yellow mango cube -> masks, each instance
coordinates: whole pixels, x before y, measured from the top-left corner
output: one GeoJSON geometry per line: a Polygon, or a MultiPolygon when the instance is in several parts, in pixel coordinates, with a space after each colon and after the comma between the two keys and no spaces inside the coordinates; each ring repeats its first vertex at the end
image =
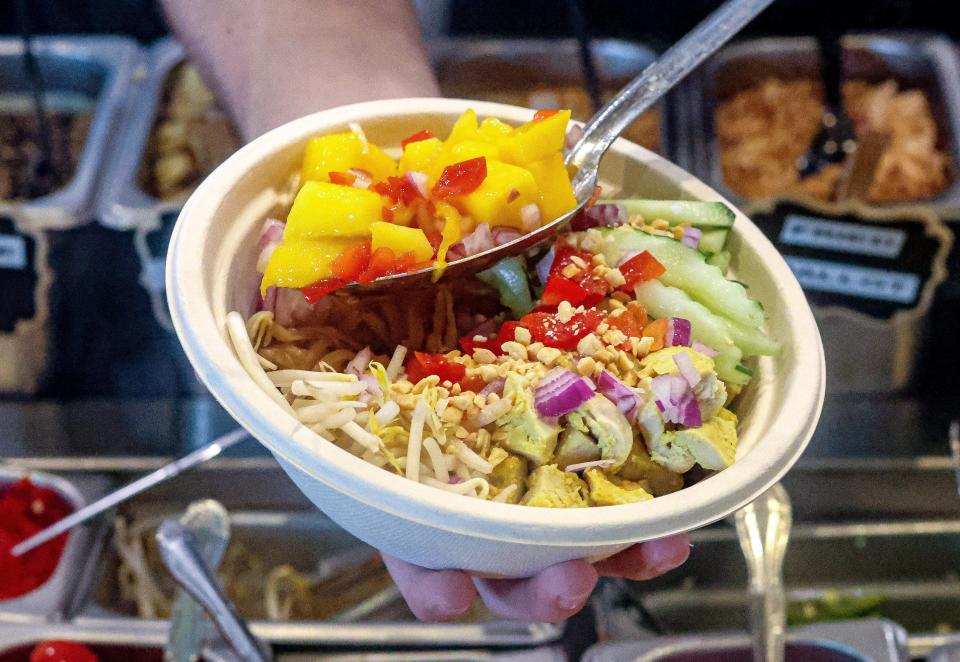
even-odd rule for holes
{"type": "Polygon", "coordinates": [[[315,137],[308,141],[301,168],[301,183],[312,181],[328,182],[330,171],[344,172],[352,168],[362,169],[370,173],[374,180],[381,180],[397,173],[397,163],[374,144],[367,143],[366,148],[355,132],[346,132],[315,137]]]}
{"type": "Polygon", "coordinates": [[[261,282],[261,294],[270,286],[300,288],[332,275],[331,266],[334,259],[348,248],[359,243],[359,239],[331,238],[309,240],[294,239],[285,241],[276,248],[270,257],[261,282]]]}
{"type": "Polygon", "coordinates": [[[443,148],[443,144],[441,140],[437,138],[429,138],[427,139],[407,144],[399,161],[399,173],[403,174],[409,171],[415,171],[426,172],[431,166],[434,161],[440,154],[443,148]]]}
{"type": "Polygon", "coordinates": [[[570,178],[561,153],[557,152],[547,158],[529,163],[525,166],[532,174],[541,194],[540,208],[542,213],[542,220],[546,222],[557,218],[576,207],[577,202],[572,189],[570,178]]]}
{"type": "Polygon", "coordinates": [[[488,117],[481,122],[479,126],[478,131],[481,140],[496,144],[513,130],[513,127],[496,118],[488,117]]]}
{"type": "Polygon", "coordinates": [[[382,219],[382,197],[373,191],[324,182],[308,181],[298,192],[288,216],[283,239],[313,239],[321,237],[369,237],[371,224],[382,219]]]}
{"type": "Polygon", "coordinates": [[[529,122],[516,128],[501,140],[500,145],[503,160],[514,165],[523,165],[549,157],[553,153],[561,151],[564,146],[566,134],[566,128],[570,118],[570,110],[561,110],[551,116],[542,120],[529,122]]]}
{"type": "Polygon", "coordinates": [[[447,144],[454,144],[468,140],[477,140],[479,136],[477,115],[473,109],[467,109],[456,121],[446,141],[447,144]]]}
{"type": "Polygon", "coordinates": [[[386,222],[377,222],[372,224],[371,229],[372,236],[371,248],[373,252],[382,247],[390,248],[398,257],[405,253],[412,252],[417,262],[429,261],[433,256],[433,248],[423,231],[419,228],[406,227],[386,222]]]}
{"type": "Polygon", "coordinates": [[[487,159],[487,176],[476,190],[458,200],[464,211],[471,216],[476,223],[487,223],[492,226],[508,226],[523,230],[520,214],[520,210],[526,205],[540,203],[540,191],[531,172],[518,166],[487,159]]]}

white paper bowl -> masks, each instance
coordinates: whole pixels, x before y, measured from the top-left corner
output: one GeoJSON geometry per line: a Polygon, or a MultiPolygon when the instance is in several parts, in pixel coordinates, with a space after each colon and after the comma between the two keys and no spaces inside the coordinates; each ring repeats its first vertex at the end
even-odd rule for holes
{"type": "MultiPolygon", "coordinates": [[[[172,317],[182,345],[202,380],[224,407],[272,452],[305,495],[346,530],[374,547],[418,565],[434,568],[459,568],[508,576],[526,576],[565,559],[605,557],[635,542],[699,528],[743,506],[780,479],[800,455],[815,430],[824,394],[824,360],[818,329],[798,283],[776,250],[747,217],[738,212],[730,242],[735,273],[766,306],[770,334],[784,342],[781,356],[759,360],[754,378],[735,407],[741,418],[739,458],[733,466],[689,488],[645,503],[585,509],[546,509],[489,502],[451,494],[413,482],[376,467],[322,440],[275,404],[243,370],[226,337],[224,321],[229,310],[251,313],[257,285],[254,245],[263,220],[285,179],[298,167],[306,140],[317,134],[347,130],[348,122],[360,122],[372,143],[397,147],[402,138],[424,128],[444,136],[461,112],[471,106],[482,116],[495,116],[515,124],[528,120],[532,111],[513,106],[462,100],[425,98],[373,102],[332,109],[293,121],[268,133],[238,151],[206,179],[183,207],[168,252],[167,289],[172,317]]],[[[723,200],[718,194],[687,173],[648,150],[620,139],[605,157],[601,174],[606,196],[627,193],[648,197],[723,200]]]]}

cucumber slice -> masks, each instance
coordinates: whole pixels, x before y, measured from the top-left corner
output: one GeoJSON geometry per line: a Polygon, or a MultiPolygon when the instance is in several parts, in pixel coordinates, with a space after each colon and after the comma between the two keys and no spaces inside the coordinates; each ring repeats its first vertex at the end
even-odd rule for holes
{"type": "Polygon", "coordinates": [[[715,266],[726,274],[731,259],[731,255],[729,251],[719,251],[707,258],[706,263],[715,266]]]}
{"type": "Polygon", "coordinates": [[[680,317],[691,321],[692,338],[701,342],[717,350],[720,354],[714,358],[716,371],[721,380],[744,385],[750,378],[736,369],[744,354],[730,336],[723,318],[713,313],[704,306],[690,298],[685,292],[677,288],[666,286],[658,280],[652,280],[639,284],[636,289],[636,298],[653,317],[680,317]]]}
{"type": "Polygon", "coordinates": [[[730,337],[742,351],[745,356],[764,355],[772,356],[779,353],[782,343],[769,337],[761,330],[748,328],[723,318],[724,327],[730,337]]]}
{"type": "Polygon", "coordinates": [[[698,246],[698,250],[708,255],[717,253],[723,250],[729,231],[728,229],[715,228],[704,231],[698,246]]]}
{"type": "Polygon", "coordinates": [[[685,223],[698,227],[715,227],[728,228],[734,224],[735,213],[723,203],[717,202],[666,200],[624,199],[622,200],[602,200],[603,203],[620,204],[626,209],[628,215],[639,214],[647,221],[662,219],[667,221],[672,225],[685,223]]]}
{"type": "Polygon", "coordinates": [[[707,263],[703,254],[673,239],[652,234],[626,226],[614,229],[601,230],[604,236],[603,254],[608,264],[617,264],[621,255],[629,251],[649,251],[667,270],[660,278],[664,284],[681,288],[702,304],[719,315],[725,316],[749,328],[759,328],[764,320],[762,305],[749,298],[745,288],[740,284],[726,279],[720,269],[707,263]]]}

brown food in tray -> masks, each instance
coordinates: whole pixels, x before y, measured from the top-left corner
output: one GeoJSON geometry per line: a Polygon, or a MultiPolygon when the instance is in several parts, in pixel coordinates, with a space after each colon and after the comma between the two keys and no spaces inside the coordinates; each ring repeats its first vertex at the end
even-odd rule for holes
{"type": "MultiPolygon", "coordinates": [[[[721,152],[721,164],[725,180],[733,190],[747,198],[764,198],[786,193],[805,193],[819,199],[832,200],[843,168],[840,164],[829,166],[816,175],[801,180],[796,169],[797,159],[805,153],[818,130],[823,110],[823,91],[821,83],[810,79],[788,80],[769,78],[725,100],[716,110],[715,128],[721,152]]],[[[888,133],[889,140],[867,195],[868,201],[882,203],[915,201],[934,196],[946,189],[950,182],[950,156],[938,148],[938,130],[927,97],[920,90],[901,90],[895,81],[890,80],[877,84],[850,80],[843,85],[844,104],[858,134],[871,130],[888,133]]]]}
{"type": "Polygon", "coordinates": [[[91,113],[72,113],[54,111],[48,112],[53,166],[51,176],[41,183],[32,183],[32,164],[40,155],[39,135],[36,118],[31,112],[0,112],[0,200],[18,200],[34,198],[49,194],[65,185],[72,177],[79,161],[90,125],[91,113]]]}
{"type": "Polygon", "coordinates": [[[174,68],[168,77],[157,118],[153,127],[140,175],[141,185],[147,193],[161,200],[172,199],[186,195],[208,174],[240,146],[241,142],[230,120],[218,106],[216,100],[192,65],[184,63],[174,68]]]}
{"type": "MultiPolygon", "coordinates": [[[[476,99],[539,109],[556,108],[571,109],[573,119],[587,121],[593,114],[589,95],[583,87],[578,85],[537,85],[530,87],[512,88],[505,85],[498,89],[441,80],[441,90],[445,96],[476,99]]],[[[660,113],[656,110],[651,110],[644,113],[624,132],[623,137],[651,150],[657,151],[661,148],[660,135],[660,113]]],[[[617,93],[618,87],[604,90],[604,101],[609,100],[617,93]]]]}

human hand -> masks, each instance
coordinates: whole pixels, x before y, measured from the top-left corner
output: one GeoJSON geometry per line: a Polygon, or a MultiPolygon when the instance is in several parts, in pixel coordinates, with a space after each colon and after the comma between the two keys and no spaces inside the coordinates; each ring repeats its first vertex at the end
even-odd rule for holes
{"type": "Polygon", "coordinates": [[[534,622],[554,622],[567,619],[582,609],[600,576],[619,577],[634,580],[648,580],[661,575],[681,565],[689,556],[689,538],[685,533],[666,538],[637,544],[609,558],[592,565],[583,559],[569,561],[552,566],[532,577],[521,579],[483,579],[458,570],[432,570],[421,568],[384,554],[384,563],[413,613],[422,621],[450,621],[468,611],[478,593],[491,611],[503,618],[534,622]]]}

